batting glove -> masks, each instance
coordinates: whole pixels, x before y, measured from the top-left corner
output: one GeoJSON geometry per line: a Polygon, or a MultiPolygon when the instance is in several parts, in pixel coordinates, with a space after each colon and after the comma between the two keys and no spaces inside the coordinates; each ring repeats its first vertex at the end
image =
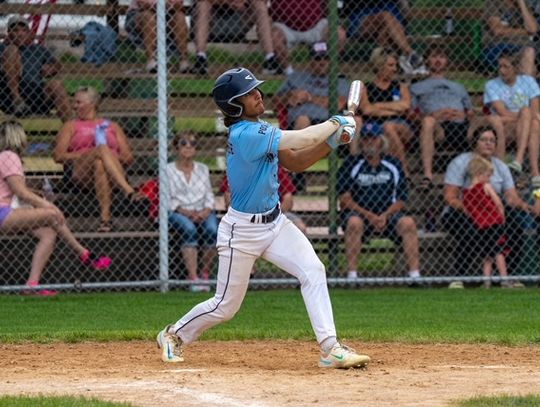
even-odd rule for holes
{"type": "Polygon", "coordinates": [[[328,119],[339,124],[339,128],[327,138],[326,142],[332,149],[336,149],[340,145],[347,144],[351,142],[354,138],[356,133],[356,123],[353,117],[336,115],[328,119]]]}

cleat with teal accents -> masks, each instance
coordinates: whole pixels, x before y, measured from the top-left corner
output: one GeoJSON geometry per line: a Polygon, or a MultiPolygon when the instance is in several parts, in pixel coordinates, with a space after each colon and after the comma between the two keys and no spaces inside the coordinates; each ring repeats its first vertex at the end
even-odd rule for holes
{"type": "Polygon", "coordinates": [[[366,355],[357,354],[353,349],[345,345],[338,343],[336,343],[329,352],[327,355],[322,352],[318,365],[322,368],[341,368],[345,369],[355,367],[364,367],[371,361],[370,357],[366,355]]]}
{"type": "Polygon", "coordinates": [[[183,362],[184,360],[182,348],[182,343],[181,339],[177,336],[168,332],[171,325],[167,325],[163,330],[159,332],[156,339],[158,347],[162,351],[161,355],[161,359],[165,362],[172,363],[183,362]]]}

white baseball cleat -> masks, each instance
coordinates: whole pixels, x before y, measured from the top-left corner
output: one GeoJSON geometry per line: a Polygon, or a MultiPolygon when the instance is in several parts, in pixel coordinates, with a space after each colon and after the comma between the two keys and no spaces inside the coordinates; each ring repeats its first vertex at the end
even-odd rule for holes
{"type": "Polygon", "coordinates": [[[161,359],[165,362],[172,363],[183,362],[184,360],[182,348],[182,340],[177,336],[173,334],[168,333],[168,330],[171,325],[167,325],[163,330],[159,332],[156,338],[158,347],[162,351],[161,355],[161,359]]]}
{"type": "Polygon", "coordinates": [[[370,356],[358,354],[351,348],[345,345],[338,343],[337,342],[327,354],[322,353],[319,361],[318,366],[322,368],[341,368],[362,367],[367,365],[371,361],[370,356]]]}

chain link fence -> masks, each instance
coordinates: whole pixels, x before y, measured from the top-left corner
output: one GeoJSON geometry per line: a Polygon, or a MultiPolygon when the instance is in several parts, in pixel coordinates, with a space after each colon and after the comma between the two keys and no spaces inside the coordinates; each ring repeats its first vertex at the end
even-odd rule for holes
{"type": "MultiPolygon", "coordinates": [[[[540,186],[538,167],[540,128],[536,74],[540,2],[474,0],[447,2],[436,0],[367,1],[253,0],[224,3],[206,0],[166,1],[164,19],[156,18],[156,0],[94,1],[30,0],[24,3],[9,1],[0,3],[0,65],[2,125],[0,135],[0,291],[50,295],[58,290],[183,288],[198,291],[212,290],[217,268],[215,243],[218,220],[225,213],[229,199],[225,167],[227,131],[210,95],[215,78],[228,68],[244,65],[264,81],[265,120],[284,129],[300,129],[346,109],[346,98],[351,80],[363,80],[362,100],[355,117],[363,135],[300,174],[279,169],[281,208],[310,239],[326,266],[331,286],[401,285],[504,286],[536,285],[538,281],[537,213],[533,191],[540,186]],[[487,168],[473,175],[471,162],[479,156],[487,159],[487,168]],[[503,207],[505,215],[482,186],[490,182],[503,207]],[[168,199],[160,211],[160,183],[168,199]],[[160,88],[166,103],[157,103],[160,88]]],[[[259,259],[253,270],[251,285],[260,288],[294,286],[297,282],[269,263],[259,259]]]]}

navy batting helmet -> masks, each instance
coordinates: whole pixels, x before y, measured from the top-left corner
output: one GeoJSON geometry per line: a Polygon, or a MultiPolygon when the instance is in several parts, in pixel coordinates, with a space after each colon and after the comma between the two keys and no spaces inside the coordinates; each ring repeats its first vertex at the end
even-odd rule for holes
{"type": "Polygon", "coordinates": [[[248,69],[240,67],[229,70],[219,76],[216,81],[212,93],[213,99],[222,112],[227,116],[236,118],[241,116],[243,111],[243,105],[234,100],[239,97],[247,94],[262,84],[264,81],[257,80],[253,74],[248,69]]]}

